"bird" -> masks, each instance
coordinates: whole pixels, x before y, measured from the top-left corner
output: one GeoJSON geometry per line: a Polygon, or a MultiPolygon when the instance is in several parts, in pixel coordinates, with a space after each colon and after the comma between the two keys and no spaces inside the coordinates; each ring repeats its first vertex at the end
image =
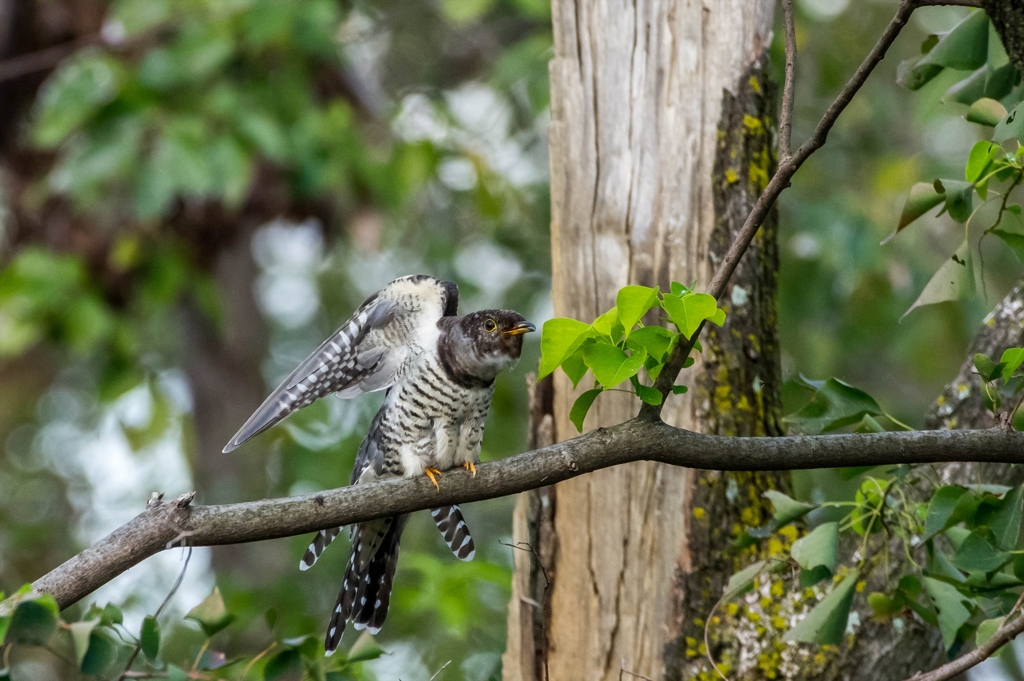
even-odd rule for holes
{"type": "MultiPolygon", "coordinates": [[[[357,452],[350,484],[362,484],[386,478],[427,476],[439,491],[438,477],[446,470],[461,465],[475,477],[485,422],[498,374],[515,366],[521,355],[524,334],[537,330],[520,313],[495,308],[458,316],[458,286],[423,274],[398,278],[367,299],[354,314],[280,383],[222,450],[226,453],[285,419],[289,415],[330,393],[345,399],[385,389],[385,398],[357,452]]],[[[379,633],[387,614],[399,550],[399,541],[409,514],[363,522],[350,527],[351,550],[342,585],[325,637],[325,654],[337,651],[348,622],[356,629],[379,633]]],[[[459,506],[449,505],[430,510],[441,536],[458,559],[472,560],[476,548],[459,506]]],[[[343,528],[333,528],[316,534],[300,562],[300,570],[308,570],[343,528]]]]}

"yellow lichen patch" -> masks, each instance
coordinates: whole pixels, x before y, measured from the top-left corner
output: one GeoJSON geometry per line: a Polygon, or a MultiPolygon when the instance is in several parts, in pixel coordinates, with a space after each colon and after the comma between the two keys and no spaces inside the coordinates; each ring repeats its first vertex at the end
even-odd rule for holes
{"type": "Polygon", "coordinates": [[[759,81],[756,76],[750,76],[748,83],[751,89],[754,93],[761,94],[761,87],[759,81]]]}
{"type": "Polygon", "coordinates": [[[799,531],[795,525],[786,525],[778,530],[778,534],[785,538],[790,543],[795,542],[799,535],[799,531]]]}
{"type": "Polygon", "coordinates": [[[761,120],[748,114],[743,117],[743,124],[750,135],[759,135],[763,132],[764,128],[761,120]]]}
{"type": "Polygon", "coordinates": [[[860,580],[855,584],[855,589],[857,593],[862,593],[868,583],[864,580],[860,580]]]}
{"type": "Polygon", "coordinates": [[[725,171],[725,178],[728,184],[733,184],[737,182],[739,178],[738,173],[734,169],[730,168],[725,171]]]}
{"type": "Polygon", "coordinates": [[[704,508],[700,507],[693,507],[693,515],[697,520],[701,520],[705,518],[706,512],[704,508]]]}

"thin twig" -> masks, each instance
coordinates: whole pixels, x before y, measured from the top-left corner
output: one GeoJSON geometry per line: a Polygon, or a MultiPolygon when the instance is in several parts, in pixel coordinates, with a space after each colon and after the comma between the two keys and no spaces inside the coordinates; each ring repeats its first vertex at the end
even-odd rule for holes
{"type": "Polygon", "coordinates": [[[792,0],[782,0],[785,28],[785,74],[781,108],[779,132],[779,153],[782,160],[787,161],[791,154],[792,119],[794,104],[795,64],[796,66],[797,48],[795,34],[795,25],[792,6],[792,0]]]}
{"type": "Polygon", "coordinates": [[[625,669],[625,658],[621,658],[620,669],[620,674],[619,679],[622,680],[624,674],[647,681],[654,681],[650,677],[634,672],[625,669]]]}
{"type": "MultiPolygon", "coordinates": [[[[154,619],[158,618],[170,600],[179,588],[182,583],[188,567],[192,554],[192,548],[188,547],[183,567],[170,591],[156,611],[154,615],[154,619]]],[[[123,681],[127,678],[130,669],[142,648],[141,635],[127,663],[119,681],[123,681]]]]}
{"type": "MultiPolygon", "coordinates": [[[[761,225],[780,194],[788,187],[793,176],[806,160],[827,141],[827,137],[838,118],[849,104],[900,33],[918,4],[912,0],[901,0],[898,10],[875,45],[822,117],[811,136],[793,154],[782,161],[727,251],[707,290],[716,299],[722,296],[730,279],[761,225]]],[[[703,321],[690,340],[676,346],[654,384],[666,399],[678,375],[704,326],[703,321]]],[[[641,417],[650,420],[658,418],[665,402],[664,398],[659,405],[644,403],[640,411],[641,417]]]]}
{"type": "Polygon", "coordinates": [[[434,681],[434,680],[445,668],[451,664],[452,660],[450,660],[447,662],[430,677],[429,681],[434,681]]]}
{"type": "Polygon", "coordinates": [[[982,4],[976,0],[920,0],[916,3],[917,7],[942,6],[958,6],[974,8],[983,8],[982,4]]]}

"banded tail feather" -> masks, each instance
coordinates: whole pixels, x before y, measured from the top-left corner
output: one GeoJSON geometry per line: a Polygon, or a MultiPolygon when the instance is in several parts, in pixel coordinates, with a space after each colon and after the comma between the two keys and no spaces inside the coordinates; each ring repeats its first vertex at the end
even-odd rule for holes
{"type": "Polygon", "coordinates": [[[300,562],[299,569],[305,571],[312,567],[329,544],[330,545],[340,532],[342,528],[338,527],[326,530],[322,530],[315,535],[313,540],[307,549],[300,562]]]}
{"type": "Polygon", "coordinates": [[[386,618],[390,603],[391,592],[399,551],[399,540],[409,515],[387,518],[384,524],[374,521],[355,526],[353,530],[352,548],[342,587],[328,627],[325,643],[325,651],[327,655],[333,654],[339,646],[348,621],[352,621],[354,629],[367,629],[373,634],[378,633],[386,618]],[[386,528],[372,553],[366,549],[375,544],[369,537],[376,537],[382,526],[386,528]]]}
{"type": "Polygon", "coordinates": [[[445,542],[456,557],[464,561],[471,561],[475,555],[475,545],[460,508],[456,505],[435,508],[431,510],[431,515],[445,542]]]}

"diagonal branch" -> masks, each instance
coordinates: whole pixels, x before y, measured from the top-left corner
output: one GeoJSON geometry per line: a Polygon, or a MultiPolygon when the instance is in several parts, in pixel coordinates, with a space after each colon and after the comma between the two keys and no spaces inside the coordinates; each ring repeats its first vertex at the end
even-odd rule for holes
{"type": "MultiPolygon", "coordinates": [[[[813,134],[790,156],[787,149],[782,150],[783,159],[725,255],[706,292],[718,299],[722,296],[730,279],[765,218],[780,194],[788,187],[793,176],[806,160],[826,142],[828,134],[841,114],[849,104],[896,39],[912,13],[921,3],[916,0],[901,0],[898,10],[877,42],[820,120],[813,134]]],[[[689,341],[676,346],[654,384],[666,399],[703,326],[703,322],[689,341]]],[[[640,415],[649,419],[659,417],[664,400],[659,405],[643,404],[640,415]]],[[[787,86],[790,78],[789,57],[791,50],[787,42],[787,86]]],[[[795,58],[795,45],[791,51],[795,58]]]]}
{"type": "Polygon", "coordinates": [[[192,505],[190,494],[148,509],[129,522],[32,584],[37,591],[52,593],[62,608],[73,604],[129,568],[183,538],[191,546],[242,543],[292,536],[412,511],[503,496],[551,484],[603,468],[635,461],[647,460],[700,469],[759,471],[959,461],[1024,463],[1024,433],[995,429],[971,431],[924,431],[810,436],[737,438],[698,434],[656,421],[634,419],[610,428],[596,430],[580,437],[495,462],[479,465],[476,478],[459,470],[445,473],[438,492],[425,477],[356,485],[303,496],[215,506],[192,505]]]}
{"type": "Polygon", "coordinates": [[[1020,614],[1015,618],[1004,623],[986,643],[938,668],[926,673],[918,673],[905,681],[944,681],[956,677],[986,660],[1000,648],[1024,632],[1024,614],[1020,614]]]}

